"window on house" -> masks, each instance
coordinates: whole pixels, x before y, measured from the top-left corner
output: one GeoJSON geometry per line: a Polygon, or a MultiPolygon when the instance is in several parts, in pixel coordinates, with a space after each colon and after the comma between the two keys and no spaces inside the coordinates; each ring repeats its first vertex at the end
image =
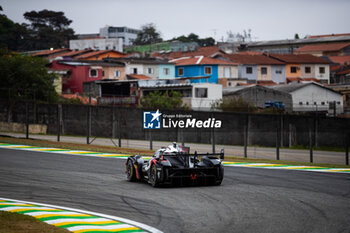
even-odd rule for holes
{"type": "Polygon", "coordinates": [[[208,93],[206,92],[208,92],[207,88],[195,88],[195,97],[198,98],[206,98],[208,97],[208,93]]]}
{"type": "Polygon", "coordinates": [[[165,75],[169,75],[170,71],[169,72],[169,68],[164,68],[163,71],[164,76],[165,75]]]}
{"type": "Polygon", "coordinates": [[[306,102],[306,105],[309,105],[309,102],[306,102]]]}
{"type": "Polygon", "coordinates": [[[282,70],[276,70],[275,73],[278,74],[282,74],[282,70]]]}
{"type": "Polygon", "coordinates": [[[228,82],[228,86],[231,86],[231,82],[228,82]]]}
{"type": "Polygon", "coordinates": [[[325,67],[319,67],[319,72],[320,74],[324,74],[325,72],[325,67]]]}
{"type": "Polygon", "coordinates": [[[205,67],[205,74],[212,74],[212,67],[205,67]]]}
{"type": "Polygon", "coordinates": [[[325,102],[321,102],[321,105],[325,105],[325,102]]]}
{"type": "Polygon", "coordinates": [[[229,67],[224,67],[224,77],[226,78],[230,78],[231,76],[231,68],[229,67]]]}
{"type": "Polygon", "coordinates": [[[297,67],[293,66],[291,67],[290,68],[290,72],[293,73],[297,73],[297,67]]]}
{"type": "Polygon", "coordinates": [[[96,69],[90,69],[89,74],[90,77],[98,77],[98,70],[96,69]]]}
{"type": "Polygon", "coordinates": [[[311,67],[307,66],[306,68],[305,66],[305,73],[311,73],[311,67]]]}
{"type": "Polygon", "coordinates": [[[299,102],[299,105],[303,105],[303,103],[301,102],[299,102]]]}
{"type": "Polygon", "coordinates": [[[340,105],[342,103],[339,101],[337,101],[337,104],[340,105]]]}
{"type": "Polygon", "coordinates": [[[120,71],[119,70],[115,70],[114,75],[116,77],[120,77],[120,71]]]}
{"type": "Polygon", "coordinates": [[[148,74],[153,74],[154,71],[153,68],[148,68],[148,74]]]}
{"type": "Polygon", "coordinates": [[[252,67],[246,67],[246,73],[248,74],[252,74],[253,72],[253,71],[252,67]]]}
{"type": "Polygon", "coordinates": [[[179,68],[178,70],[178,74],[179,76],[183,76],[184,74],[184,68],[179,68]]]}
{"type": "Polygon", "coordinates": [[[104,70],[102,70],[102,71],[102,75],[104,78],[105,74],[104,70]]]}
{"type": "Polygon", "coordinates": [[[133,68],[132,71],[133,74],[137,74],[138,72],[137,73],[137,68],[133,68]]]}
{"type": "Polygon", "coordinates": [[[267,67],[262,67],[261,69],[261,73],[262,75],[266,75],[267,73],[267,67]]]}

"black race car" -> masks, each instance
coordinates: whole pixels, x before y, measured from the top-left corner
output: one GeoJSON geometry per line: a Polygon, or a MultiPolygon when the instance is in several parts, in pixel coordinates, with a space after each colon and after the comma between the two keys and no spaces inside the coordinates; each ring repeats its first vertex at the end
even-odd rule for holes
{"type": "Polygon", "coordinates": [[[224,173],[223,161],[224,157],[224,153],[223,148],[219,154],[198,154],[196,151],[193,155],[189,153],[189,147],[183,147],[174,143],[166,148],[162,148],[156,151],[154,155],[147,161],[146,161],[139,155],[128,157],[126,164],[126,176],[129,181],[143,180],[149,183],[154,187],[164,184],[177,184],[181,185],[188,184],[205,184],[220,185],[223,179],[224,173]]]}

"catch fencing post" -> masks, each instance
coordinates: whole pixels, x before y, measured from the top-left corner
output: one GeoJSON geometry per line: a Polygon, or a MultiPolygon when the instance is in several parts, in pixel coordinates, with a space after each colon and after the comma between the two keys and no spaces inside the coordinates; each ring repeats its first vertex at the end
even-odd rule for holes
{"type": "Polygon", "coordinates": [[[310,163],[313,163],[313,145],[312,134],[312,130],[310,125],[309,130],[309,139],[310,155],[310,163]]]}
{"type": "Polygon", "coordinates": [[[345,146],[346,148],[345,155],[346,165],[349,165],[349,142],[350,136],[349,138],[349,133],[347,133],[345,138],[346,140],[345,146]]]}
{"type": "Polygon", "coordinates": [[[91,107],[92,106],[88,105],[87,120],[87,144],[90,144],[90,140],[89,139],[91,132],[91,107]]]}
{"type": "Polygon", "coordinates": [[[245,117],[244,132],[244,157],[247,158],[247,152],[248,136],[248,128],[249,120],[249,116],[247,113],[245,117]]]}
{"type": "Polygon", "coordinates": [[[152,137],[152,132],[153,131],[149,130],[149,138],[150,146],[150,150],[153,150],[153,146],[152,137]]]}
{"type": "Polygon", "coordinates": [[[276,134],[276,160],[279,160],[280,158],[279,148],[280,140],[279,133],[280,135],[280,118],[278,115],[277,119],[278,117],[277,121],[276,134]]]}
{"type": "Polygon", "coordinates": [[[26,139],[30,138],[29,137],[29,111],[28,107],[29,109],[28,102],[26,102],[26,139]]]}
{"type": "Polygon", "coordinates": [[[60,108],[60,104],[57,104],[57,140],[59,143],[60,139],[60,130],[61,132],[60,128],[61,130],[60,119],[60,111],[61,113],[60,108]]]}
{"type": "MultiPolygon", "coordinates": [[[[211,137],[212,149],[212,153],[216,154],[215,153],[215,133],[214,128],[211,128],[211,137]]],[[[212,112],[211,114],[211,118],[213,119],[214,118],[214,114],[212,112]]]]}

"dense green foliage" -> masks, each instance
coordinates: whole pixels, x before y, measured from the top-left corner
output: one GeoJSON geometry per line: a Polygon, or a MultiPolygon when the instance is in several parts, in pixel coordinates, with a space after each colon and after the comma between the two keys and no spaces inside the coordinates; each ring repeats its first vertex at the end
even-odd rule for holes
{"type": "Polygon", "coordinates": [[[183,35],[179,37],[173,38],[173,40],[178,40],[182,42],[196,42],[202,47],[211,46],[215,45],[215,39],[214,39],[211,37],[200,39],[199,36],[193,33],[191,33],[187,36],[185,36],[183,35]]]}
{"type": "Polygon", "coordinates": [[[9,19],[4,15],[0,13],[0,48],[7,49],[13,51],[21,51],[38,50],[52,48],[68,47],[69,40],[75,38],[73,29],[69,28],[72,21],[66,18],[63,12],[58,12],[46,10],[36,12],[34,11],[24,13],[24,16],[31,24],[18,24],[9,19]]]}
{"type": "Polygon", "coordinates": [[[165,92],[155,91],[146,96],[141,98],[141,103],[142,107],[146,108],[159,109],[177,110],[184,109],[188,109],[188,106],[184,105],[182,100],[182,96],[181,93],[175,91],[165,92]]]}
{"type": "Polygon", "coordinates": [[[41,58],[28,56],[25,56],[12,53],[2,52],[0,55],[0,81],[1,85],[0,92],[0,97],[13,100],[17,99],[49,101],[49,102],[56,101],[58,97],[54,87],[54,79],[57,77],[53,74],[48,73],[47,61],[41,58]]]}
{"type": "Polygon", "coordinates": [[[213,104],[212,108],[221,110],[227,112],[255,112],[257,109],[254,105],[246,101],[241,97],[239,98],[235,98],[225,99],[222,101],[217,101],[217,102],[213,104]]]}
{"type": "Polygon", "coordinates": [[[155,25],[151,23],[147,24],[146,24],[141,27],[141,31],[138,33],[137,37],[134,42],[134,45],[144,45],[158,43],[163,41],[160,35],[160,32],[158,32],[155,25]]]}

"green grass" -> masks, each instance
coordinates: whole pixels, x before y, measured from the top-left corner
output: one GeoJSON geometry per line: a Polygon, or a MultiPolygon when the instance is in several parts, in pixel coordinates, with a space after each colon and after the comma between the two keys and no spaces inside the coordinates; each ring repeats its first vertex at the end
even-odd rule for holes
{"type": "Polygon", "coordinates": [[[33,217],[16,213],[7,212],[3,211],[0,211],[0,233],[67,233],[71,231],[68,231],[68,230],[50,225],[40,221],[33,217]]]}

